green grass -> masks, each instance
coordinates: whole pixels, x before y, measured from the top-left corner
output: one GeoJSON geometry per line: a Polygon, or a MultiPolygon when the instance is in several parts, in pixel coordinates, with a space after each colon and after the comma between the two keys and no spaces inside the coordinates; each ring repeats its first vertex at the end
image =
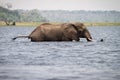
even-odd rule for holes
{"type": "MultiPolygon", "coordinates": [[[[120,26],[120,22],[82,22],[87,26],[120,26]]],[[[16,26],[38,26],[44,22],[16,22],[16,26]]],[[[6,26],[5,22],[0,22],[0,26],[6,26]]],[[[51,22],[49,23],[55,24],[59,24],[61,22],[51,22]]]]}

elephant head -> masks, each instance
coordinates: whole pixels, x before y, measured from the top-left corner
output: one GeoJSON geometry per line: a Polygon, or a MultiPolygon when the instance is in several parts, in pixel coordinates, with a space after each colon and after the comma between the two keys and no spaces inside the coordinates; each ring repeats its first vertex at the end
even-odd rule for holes
{"type": "Polygon", "coordinates": [[[75,22],[77,23],[72,23],[76,29],[78,33],[80,39],[81,38],[86,38],[87,41],[92,41],[92,38],[90,33],[84,24],[79,22],[75,22]]]}

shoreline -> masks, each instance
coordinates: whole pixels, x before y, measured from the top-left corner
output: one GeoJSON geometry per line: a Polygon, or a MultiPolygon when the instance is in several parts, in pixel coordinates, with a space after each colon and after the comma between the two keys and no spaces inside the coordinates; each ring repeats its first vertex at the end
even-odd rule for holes
{"type": "MultiPolygon", "coordinates": [[[[85,26],[120,26],[120,22],[81,22],[85,24],[85,26]]],[[[14,26],[22,26],[20,27],[24,26],[22,27],[27,26],[38,26],[43,23],[46,23],[44,22],[16,22],[16,25],[14,26]]],[[[1,21],[0,23],[0,27],[3,26],[8,26],[4,23],[6,22],[1,21]]],[[[59,24],[63,22],[50,22],[48,23],[55,24],[59,24]]],[[[12,25],[11,24],[11,26],[12,26],[12,25]]]]}

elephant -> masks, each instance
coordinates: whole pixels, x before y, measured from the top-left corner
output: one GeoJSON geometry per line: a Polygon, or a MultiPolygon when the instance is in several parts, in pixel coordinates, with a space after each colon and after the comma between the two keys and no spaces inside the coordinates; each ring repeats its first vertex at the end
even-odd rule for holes
{"type": "Polygon", "coordinates": [[[87,28],[83,23],[79,22],[74,22],[76,23],[64,23],[58,24],[44,23],[42,24],[32,31],[32,33],[28,36],[19,36],[12,39],[14,40],[18,38],[24,38],[22,37],[26,38],[31,39],[32,42],[36,42],[49,41],[80,41],[80,38],[86,38],[87,41],[92,41],[92,38],[90,33],[87,28]]]}

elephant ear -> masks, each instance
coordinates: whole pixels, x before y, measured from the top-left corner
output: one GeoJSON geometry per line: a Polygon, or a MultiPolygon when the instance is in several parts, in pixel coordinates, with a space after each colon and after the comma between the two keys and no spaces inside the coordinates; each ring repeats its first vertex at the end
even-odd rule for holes
{"type": "Polygon", "coordinates": [[[78,40],[77,36],[78,37],[77,33],[77,29],[74,24],[68,24],[64,25],[65,28],[63,32],[65,37],[71,40],[75,40],[78,41],[78,40]]]}
{"type": "Polygon", "coordinates": [[[72,24],[74,24],[74,27],[76,27],[78,31],[82,31],[86,29],[85,25],[83,23],[77,22],[72,24]]]}

